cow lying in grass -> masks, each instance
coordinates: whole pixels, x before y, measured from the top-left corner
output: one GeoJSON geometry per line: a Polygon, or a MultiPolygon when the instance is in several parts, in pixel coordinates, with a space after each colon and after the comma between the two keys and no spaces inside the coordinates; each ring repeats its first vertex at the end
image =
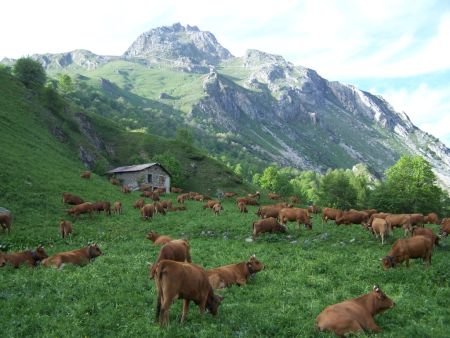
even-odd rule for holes
{"type": "Polygon", "coordinates": [[[201,267],[197,265],[189,263],[178,262],[170,260],[162,260],[155,264],[156,268],[151,270],[151,275],[154,276],[157,289],[157,297],[156,318],[159,322],[161,326],[168,324],[169,320],[169,310],[172,303],[177,299],[183,299],[183,309],[181,319],[181,324],[185,321],[188,311],[190,301],[194,301],[199,307],[200,312],[202,315],[207,308],[212,315],[217,315],[219,305],[223,299],[221,296],[215,295],[213,289],[209,283],[206,271],[201,267]]]}
{"type": "Polygon", "coordinates": [[[374,322],[374,316],[394,307],[395,303],[383,293],[379,287],[375,285],[371,293],[349,300],[329,306],[320,313],[316,319],[316,328],[321,331],[331,331],[339,336],[343,336],[348,333],[359,333],[365,330],[370,330],[376,332],[380,332],[383,330],[374,322]]]}
{"type": "Polygon", "coordinates": [[[77,217],[79,217],[80,214],[88,213],[90,218],[92,217],[93,207],[92,203],[88,202],[86,202],[75,206],[67,211],[67,214],[77,217]]]}
{"type": "Polygon", "coordinates": [[[21,264],[26,264],[30,267],[34,267],[38,265],[42,260],[49,257],[42,246],[38,246],[35,250],[31,251],[31,250],[15,253],[5,254],[0,253],[0,268],[8,264],[12,265],[14,268],[18,268],[21,264]]]}
{"type": "Polygon", "coordinates": [[[264,265],[258,261],[254,254],[246,261],[240,263],[223,266],[207,270],[208,278],[211,285],[214,289],[219,289],[227,287],[236,284],[242,286],[246,284],[249,278],[258,272],[264,269],[264,265]]]}
{"type": "Polygon", "coordinates": [[[280,232],[285,233],[287,232],[287,228],[285,225],[278,223],[277,219],[273,217],[268,217],[270,218],[261,219],[257,221],[253,222],[252,228],[253,230],[253,239],[257,239],[255,238],[261,233],[267,232],[274,233],[280,232]]]}
{"type": "Polygon", "coordinates": [[[46,267],[55,266],[53,267],[60,268],[65,264],[72,264],[80,266],[88,264],[92,260],[101,255],[102,253],[99,247],[95,243],[80,249],[63,252],[58,253],[47,258],[42,261],[42,264],[46,267]]]}

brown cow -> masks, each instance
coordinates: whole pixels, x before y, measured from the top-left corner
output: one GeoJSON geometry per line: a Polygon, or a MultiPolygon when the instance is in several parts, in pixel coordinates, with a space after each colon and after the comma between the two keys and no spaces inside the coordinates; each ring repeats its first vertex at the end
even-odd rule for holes
{"type": "Polygon", "coordinates": [[[205,199],[204,195],[200,194],[196,194],[198,195],[194,195],[192,198],[193,200],[203,202],[205,199]]]}
{"type": "Polygon", "coordinates": [[[409,231],[410,233],[411,225],[411,218],[409,214],[390,214],[385,218],[391,233],[394,227],[403,227],[405,235],[405,237],[409,231]]]}
{"type": "Polygon", "coordinates": [[[1,212],[0,215],[0,225],[2,226],[3,230],[3,231],[7,231],[7,233],[10,233],[12,221],[12,216],[11,212],[7,211],[8,212],[1,212]]]}
{"type": "Polygon", "coordinates": [[[68,235],[72,233],[73,227],[71,222],[70,221],[62,220],[60,222],[60,233],[63,239],[67,237],[68,235]]]}
{"type": "Polygon", "coordinates": [[[188,199],[189,199],[189,194],[187,193],[183,194],[181,194],[177,196],[177,203],[182,204],[184,204],[184,201],[188,199]]]}
{"type": "Polygon", "coordinates": [[[160,197],[159,197],[160,195],[158,191],[154,191],[151,197],[152,200],[156,202],[156,201],[160,201],[160,197]]]}
{"type": "Polygon", "coordinates": [[[409,238],[399,239],[396,241],[387,255],[387,256],[382,259],[382,262],[384,269],[394,267],[398,264],[400,264],[404,261],[406,261],[406,266],[409,267],[409,259],[421,258],[426,261],[427,261],[429,266],[431,264],[432,250],[433,244],[431,240],[427,237],[421,236],[416,236],[409,238]]]}
{"type": "Polygon", "coordinates": [[[218,200],[208,200],[206,204],[203,205],[203,209],[212,208],[216,204],[220,204],[220,201],[218,200]]]}
{"type": "Polygon", "coordinates": [[[312,224],[311,219],[309,215],[308,210],[300,208],[284,208],[279,211],[279,213],[278,218],[280,222],[280,223],[285,225],[287,221],[296,221],[298,225],[303,224],[310,230],[312,229],[312,224]]]}
{"type": "Polygon", "coordinates": [[[322,221],[322,223],[327,223],[329,219],[330,220],[335,220],[341,215],[342,211],[338,209],[330,208],[323,208],[322,221]]]}
{"type": "Polygon", "coordinates": [[[94,203],[92,203],[92,210],[98,213],[99,213],[102,211],[104,211],[105,215],[111,215],[111,206],[110,202],[106,201],[98,201],[94,203]]]}
{"type": "Polygon", "coordinates": [[[84,203],[84,201],[81,197],[68,193],[64,192],[62,195],[62,200],[64,204],[78,205],[84,203]]]}
{"type": "Polygon", "coordinates": [[[156,202],[153,204],[156,211],[156,213],[161,214],[165,216],[166,215],[166,211],[164,207],[161,203],[157,202],[156,202]]]}
{"type": "Polygon", "coordinates": [[[163,200],[159,202],[164,209],[171,209],[172,207],[172,201],[170,200],[163,200]]]}
{"type": "Polygon", "coordinates": [[[219,306],[223,298],[215,294],[209,282],[206,271],[201,267],[197,265],[188,263],[182,263],[169,260],[163,260],[158,263],[156,268],[150,273],[155,279],[158,295],[156,311],[156,319],[159,319],[160,327],[169,323],[169,309],[172,303],[178,298],[183,299],[183,309],[181,319],[181,324],[185,321],[189,307],[189,303],[192,299],[198,306],[202,315],[207,308],[212,315],[217,315],[219,306]]]}
{"type": "Polygon", "coordinates": [[[337,217],[335,221],[336,225],[347,224],[347,225],[352,224],[360,224],[366,227],[369,219],[369,215],[365,212],[359,211],[344,211],[337,217]]]}
{"type": "Polygon", "coordinates": [[[248,281],[250,277],[254,275],[258,272],[264,269],[264,265],[257,260],[255,254],[249,258],[247,262],[243,262],[219,267],[207,270],[208,278],[211,285],[214,289],[219,289],[227,287],[234,284],[241,286],[245,285],[248,281]]]}
{"type": "Polygon", "coordinates": [[[145,204],[145,203],[144,199],[139,199],[135,201],[133,205],[133,208],[137,209],[141,209],[145,204]]]}
{"type": "Polygon", "coordinates": [[[114,214],[120,214],[118,215],[122,214],[122,203],[119,201],[115,201],[114,204],[113,210],[114,214]]]}
{"type": "Polygon", "coordinates": [[[166,189],[164,188],[159,187],[155,187],[154,190],[154,192],[158,193],[158,195],[162,195],[166,193],[166,189]]]}
{"type": "Polygon", "coordinates": [[[187,262],[191,263],[192,261],[190,253],[190,247],[188,241],[184,239],[179,239],[177,240],[173,240],[163,245],[161,248],[156,261],[151,268],[152,275],[154,278],[154,272],[156,271],[157,265],[161,260],[171,260],[181,262],[187,262]]]}
{"type": "Polygon", "coordinates": [[[153,215],[156,213],[155,206],[152,204],[145,204],[141,209],[141,215],[144,221],[145,220],[152,219],[153,215]]]}
{"type": "Polygon", "coordinates": [[[155,244],[153,245],[162,245],[172,241],[172,238],[168,236],[162,235],[160,235],[154,231],[150,231],[147,235],[147,237],[146,238],[150,240],[155,244]]]}
{"type": "Polygon", "coordinates": [[[112,185],[116,185],[118,186],[120,185],[120,181],[118,179],[114,178],[110,178],[110,180],[109,180],[112,185]]]}
{"type": "Polygon", "coordinates": [[[435,213],[429,213],[428,215],[424,217],[424,223],[427,224],[439,224],[439,218],[437,214],[435,213]]]}
{"type": "Polygon", "coordinates": [[[245,203],[239,202],[241,203],[237,203],[239,204],[237,205],[239,210],[240,210],[240,213],[248,213],[248,209],[246,207],[245,203]]]}
{"type": "Polygon", "coordinates": [[[366,330],[370,330],[376,332],[380,332],[383,330],[374,322],[374,316],[394,307],[395,303],[383,293],[379,287],[375,285],[372,292],[353,299],[336,304],[327,307],[320,313],[316,319],[316,328],[321,331],[332,331],[338,336],[343,336],[348,333],[357,333],[366,330]]]}
{"type": "Polygon", "coordinates": [[[225,197],[230,198],[234,197],[236,194],[235,192],[225,192],[224,195],[225,197]]]}
{"type": "Polygon", "coordinates": [[[283,208],[287,208],[288,207],[287,203],[281,203],[279,204],[273,205],[261,206],[255,214],[261,218],[264,218],[273,217],[277,218],[279,213],[283,208]]]}
{"type": "Polygon", "coordinates": [[[151,191],[144,190],[140,195],[141,197],[145,197],[152,198],[153,196],[153,192],[151,191]]]}
{"type": "Polygon", "coordinates": [[[127,185],[123,185],[121,189],[124,194],[128,194],[132,192],[131,191],[129,187],[127,185]]]}
{"type": "Polygon", "coordinates": [[[16,253],[4,254],[0,253],[0,267],[2,267],[9,263],[11,265],[16,268],[23,264],[27,264],[29,267],[33,267],[37,266],[40,261],[48,257],[47,254],[42,246],[39,246],[33,251],[30,250],[16,253]]]}
{"type": "Polygon", "coordinates": [[[252,226],[253,232],[253,239],[257,239],[255,238],[261,233],[268,232],[272,233],[276,233],[280,232],[285,233],[287,232],[287,229],[285,225],[278,223],[277,219],[273,217],[263,219],[253,222],[252,226]]]}
{"type": "Polygon", "coordinates": [[[85,171],[79,176],[82,178],[86,179],[90,179],[91,175],[91,171],[85,171]]]}
{"type": "Polygon", "coordinates": [[[377,218],[386,219],[387,216],[391,214],[389,213],[373,213],[370,217],[368,222],[367,225],[369,227],[370,227],[374,218],[377,218]]]}
{"type": "Polygon", "coordinates": [[[89,213],[89,217],[91,218],[92,216],[93,208],[93,204],[89,202],[86,202],[75,206],[68,210],[67,209],[67,214],[77,217],[79,217],[80,214],[89,213]]]}
{"type": "Polygon", "coordinates": [[[450,232],[450,218],[443,218],[441,222],[441,225],[439,233],[443,238],[447,237],[450,232]]]}
{"type": "Polygon", "coordinates": [[[384,244],[384,240],[387,236],[389,232],[389,228],[385,219],[378,218],[374,218],[370,227],[368,227],[376,237],[381,236],[382,244],[383,246],[384,244]]]}
{"type": "Polygon", "coordinates": [[[412,236],[419,236],[419,235],[427,237],[431,240],[434,245],[438,246],[439,244],[439,237],[434,234],[432,229],[419,227],[414,226],[412,229],[412,236]]]}
{"type": "Polygon", "coordinates": [[[414,214],[410,214],[410,225],[412,226],[416,225],[423,226],[424,222],[424,216],[421,214],[417,214],[418,213],[414,214]]]}
{"type": "Polygon", "coordinates": [[[102,254],[100,248],[95,243],[86,247],[79,249],[58,253],[47,258],[42,261],[42,264],[47,267],[54,266],[57,268],[62,268],[64,264],[72,264],[81,266],[85,265],[94,259],[102,254]]]}
{"type": "Polygon", "coordinates": [[[183,189],[175,187],[171,187],[170,190],[172,193],[179,193],[183,192],[183,189]]]}
{"type": "Polygon", "coordinates": [[[368,213],[370,217],[371,216],[374,214],[378,213],[378,210],[376,209],[366,209],[361,211],[368,213]]]}
{"type": "Polygon", "coordinates": [[[245,197],[241,197],[236,199],[236,204],[239,204],[241,202],[247,205],[259,205],[259,203],[255,200],[251,198],[245,197]]]}
{"type": "Polygon", "coordinates": [[[249,193],[247,196],[252,199],[256,198],[259,199],[260,199],[260,192],[258,191],[254,194],[249,193]]]}
{"type": "Polygon", "coordinates": [[[273,200],[277,200],[281,199],[281,196],[278,194],[272,193],[268,193],[268,198],[273,200]]]}
{"type": "Polygon", "coordinates": [[[222,205],[220,203],[216,203],[212,208],[212,209],[214,213],[214,214],[218,216],[223,209],[222,205]]]}

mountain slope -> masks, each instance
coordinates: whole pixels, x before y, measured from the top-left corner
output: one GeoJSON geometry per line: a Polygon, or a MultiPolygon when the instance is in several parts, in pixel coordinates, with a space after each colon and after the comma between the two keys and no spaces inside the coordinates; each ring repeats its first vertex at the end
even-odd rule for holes
{"type": "Polygon", "coordinates": [[[437,139],[416,127],[404,113],[397,112],[382,98],[338,82],[331,82],[321,77],[313,70],[289,63],[283,57],[249,49],[243,57],[234,57],[208,32],[202,32],[195,27],[177,25],[156,28],[140,36],[122,56],[98,60],[96,67],[80,66],[60,66],[62,62],[46,61],[47,69],[51,74],[66,72],[74,77],[79,85],[88,85],[108,104],[102,108],[93,103],[94,109],[107,117],[123,124],[130,129],[144,130],[173,138],[176,128],[189,128],[195,135],[195,144],[232,165],[242,163],[247,175],[272,163],[304,169],[323,171],[331,167],[350,168],[357,163],[366,163],[373,173],[379,176],[403,154],[418,154],[424,156],[432,165],[443,185],[450,188],[450,150],[437,139]]]}

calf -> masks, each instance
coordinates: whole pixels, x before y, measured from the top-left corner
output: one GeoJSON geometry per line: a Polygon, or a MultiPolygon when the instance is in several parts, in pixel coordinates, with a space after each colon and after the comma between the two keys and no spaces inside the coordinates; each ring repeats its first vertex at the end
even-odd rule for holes
{"type": "Polygon", "coordinates": [[[427,261],[429,266],[431,264],[432,250],[433,244],[431,240],[427,237],[421,236],[416,236],[409,238],[399,239],[396,241],[387,255],[387,256],[382,259],[382,262],[384,269],[394,267],[398,264],[400,264],[404,261],[406,261],[406,266],[409,267],[409,259],[421,258],[426,261],[427,261]]]}
{"type": "Polygon", "coordinates": [[[133,205],[133,208],[137,209],[141,209],[145,204],[145,203],[144,199],[139,199],[135,201],[133,205]]]}
{"type": "Polygon", "coordinates": [[[338,209],[330,208],[324,208],[323,210],[322,219],[322,223],[327,223],[329,219],[330,220],[335,220],[341,215],[342,211],[338,209]]]}
{"type": "Polygon", "coordinates": [[[223,209],[222,205],[220,203],[216,203],[212,208],[212,209],[214,213],[214,214],[218,216],[223,209]]]}
{"type": "Polygon", "coordinates": [[[245,285],[248,281],[250,277],[254,275],[258,272],[264,269],[264,265],[258,261],[254,254],[245,262],[223,266],[207,270],[208,278],[211,285],[214,289],[219,289],[227,287],[234,284],[241,286],[245,285]]]}
{"type": "Polygon", "coordinates": [[[10,233],[12,221],[12,216],[11,212],[7,211],[0,213],[0,225],[2,226],[3,230],[3,231],[7,231],[7,233],[10,233]]]}
{"type": "Polygon", "coordinates": [[[152,204],[145,204],[141,209],[141,215],[143,220],[153,219],[152,218],[155,213],[156,213],[155,206],[152,204]]]}
{"type": "Polygon", "coordinates": [[[371,227],[368,227],[377,238],[379,234],[380,236],[382,241],[382,245],[384,245],[384,240],[387,235],[388,235],[389,229],[386,220],[379,218],[374,218],[372,222],[372,223],[371,227]]]}
{"type": "Polygon", "coordinates": [[[293,222],[291,221],[296,221],[298,225],[303,224],[310,230],[312,229],[312,223],[308,212],[306,209],[298,208],[284,208],[280,210],[278,217],[280,223],[284,224],[288,221],[293,222]]]}
{"type": "Polygon", "coordinates": [[[79,176],[82,178],[86,179],[90,179],[91,175],[91,171],[85,171],[79,176]]]}
{"type": "Polygon", "coordinates": [[[434,234],[432,229],[428,228],[416,227],[416,226],[412,228],[412,236],[423,236],[427,237],[431,240],[434,245],[438,246],[439,244],[439,237],[434,234]]]}
{"type": "Polygon", "coordinates": [[[42,261],[42,264],[46,267],[54,266],[57,268],[61,268],[65,264],[72,264],[81,266],[88,264],[92,260],[101,255],[102,253],[99,247],[95,243],[80,249],[74,250],[58,253],[47,258],[42,261]]]}
{"type": "Polygon", "coordinates": [[[264,219],[263,219],[253,222],[252,228],[253,230],[253,239],[257,239],[255,238],[261,233],[267,232],[274,233],[281,232],[286,234],[287,230],[286,226],[279,223],[278,222],[276,218],[272,217],[264,219]]]}
{"type": "Polygon", "coordinates": [[[68,235],[72,233],[72,228],[73,230],[72,223],[69,221],[61,220],[60,223],[60,233],[63,239],[67,237],[68,235]]]}
{"type": "Polygon", "coordinates": [[[379,287],[375,285],[371,293],[349,300],[329,306],[320,313],[316,319],[316,328],[321,331],[332,331],[338,336],[343,336],[348,333],[359,333],[365,330],[370,330],[376,332],[380,332],[383,330],[374,322],[374,316],[394,307],[395,303],[383,293],[379,287]]]}
{"type": "Polygon", "coordinates": [[[248,213],[248,209],[246,207],[245,203],[239,202],[241,203],[237,203],[239,204],[237,205],[239,210],[240,210],[240,213],[248,213]]]}
{"type": "Polygon", "coordinates": [[[181,262],[192,262],[190,254],[190,249],[188,241],[183,239],[173,240],[163,245],[161,248],[156,261],[153,265],[151,269],[152,274],[153,278],[158,264],[162,260],[171,260],[181,262]]]}
{"type": "Polygon", "coordinates": [[[67,211],[67,214],[77,217],[81,214],[88,213],[89,213],[90,218],[92,217],[93,207],[92,203],[88,202],[86,202],[75,206],[67,211]]]}
{"type": "Polygon", "coordinates": [[[147,235],[147,237],[146,238],[150,240],[155,244],[153,245],[162,245],[172,241],[172,238],[168,236],[160,235],[154,231],[150,231],[147,235]]]}
{"type": "Polygon", "coordinates": [[[439,224],[439,219],[437,214],[435,213],[429,213],[428,215],[424,217],[424,223],[427,224],[439,224]]]}
{"type": "Polygon", "coordinates": [[[122,203],[119,201],[115,201],[114,204],[113,210],[114,214],[120,214],[118,215],[122,214],[122,203]]]}
{"type": "Polygon", "coordinates": [[[30,267],[36,267],[40,261],[48,257],[47,254],[42,246],[38,246],[35,251],[29,251],[31,250],[16,253],[4,254],[0,253],[0,268],[8,264],[12,265],[14,268],[18,268],[21,264],[26,264],[30,267]]]}
{"type": "Polygon", "coordinates": [[[168,324],[169,318],[169,310],[172,303],[178,298],[183,299],[183,309],[181,319],[181,324],[185,321],[189,307],[189,303],[192,299],[199,307],[200,312],[202,315],[207,308],[212,315],[217,315],[219,306],[223,298],[214,294],[213,290],[209,282],[206,271],[201,267],[197,265],[188,263],[183,263],[167,260],[161,260],[158,264],[152,276],[155,276],[155,280],[157,291],[157,297],[156,318],[161,326],[168,324]]]}
{"type": "Polygon", "coordinates": [[[84,200],[80,197],[79,196],[64,192],[62,195],[62,200],[64,204],[78,205],[84,203],[84,200]]]}

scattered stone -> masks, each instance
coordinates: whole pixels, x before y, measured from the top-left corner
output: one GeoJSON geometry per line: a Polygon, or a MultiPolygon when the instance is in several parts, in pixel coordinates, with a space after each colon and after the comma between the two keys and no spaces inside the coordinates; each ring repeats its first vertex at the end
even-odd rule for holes
{"type": "Polygon", "coordinates": [[[251,243],[249,242],[253,242],[253,239],[251,238],[246,238],[245,241],[251,243]]]}

